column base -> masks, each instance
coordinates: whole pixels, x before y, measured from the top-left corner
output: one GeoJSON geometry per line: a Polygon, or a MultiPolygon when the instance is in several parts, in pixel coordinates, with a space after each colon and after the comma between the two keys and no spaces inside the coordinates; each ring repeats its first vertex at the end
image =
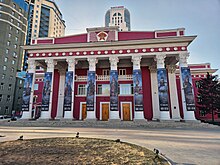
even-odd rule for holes
{"type": "Polygon", "coordinates": [[[196,120],[194,111],[186,111],[184,112],[184,116],[183,120],[190,120],[188,121],[192,120],[190,121],[196,121],[197,119],[196,120]]]}
{"type": "Polygon", "coordinates": [[[65,111],[64,114],[64,119],[74,119],[73,114],[73,112],[71,111],[65,111]]]}
{"type": "Polygon", "coordinates": [[[41,115],[39,119],[51,119],[51,115],[50,115],[49,111],[41,111],[41,115]]]}
{"type": "Polygon", "coordinates": [[[140,111],[139,113],[139,111],[135,111],[134,116],[134,120],[139,119],[145,119],[144,116],[144,111],[140,111]]]}
{"type": "Polygon", "coordinates": [[[170,115],[169,111],[160,111],[160,120],[170,120],[170,115]]]}
{"type": "Polygon", "coordinates": [[[110,111],[109,120],[115,120],[113,119],[120,120],[119,115],[119,111],[110,111]]]}
{"type": "Polygon", "coordinates": [[[96,119],[95,111],[87,111],[87,115],[86,119],[96,119]]]}
{"type": "Polygon", "coordinates": [[[31,119],[30,114],[30,112],[28,111],[23,111],[21,119],[31,119]]]}

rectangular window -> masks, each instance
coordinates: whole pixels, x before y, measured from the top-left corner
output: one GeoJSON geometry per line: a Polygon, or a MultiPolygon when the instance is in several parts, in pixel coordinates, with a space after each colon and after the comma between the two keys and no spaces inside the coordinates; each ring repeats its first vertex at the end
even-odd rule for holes
{"type": "Polygon", "coordinates": [[[7,46],[10,46],[10,41],[7,41],[7,46]]]}
{"type": "Polygon", "coordinates": [[[6,54],[10,53],[9,52],[9,49],[6,49],[6,54]]]}
{"type": "Polygon", "coordinates": [[[4,88],[4,83],[1,83],[0,88],[2,91],[4,88]]]}
{"type": "Polygon", "coordinates": [[[104,69],[103,71],[103,75],[109,75],[109,69],[104,69]]]}
{"type": "Polygon", "coordinates": [[[4,62],[7,62],[8,60],[7,56],[6,58],[5,56],[4,62]]]}
{"type": "Polygon", "coordinates": [[[14,68],[11,68],[11,72],[14,72],[14,68]]]}
{"type": "Polygon", "coordinates": [[[4,65],[3,68],[4,72],[7,68],[7,66],[4,65]]]}
{"type": "Polygon", "coordinates": [[[15,60],[12,60],[12,64],[14,65],[15,64],[15,60]]]}
{"type": "Polygon", "coordinates": [[[97,94],[100,95],[108,95],[109,97],[110,93],[110,85],[108,84],[99,84],[98,87],[97,94]]]}
{"type": "Polygon", "coordinates": [[[11,34],[9,32],[8,37],[11,38],[11,34]]]}
{"type": "Polygon", "coordinates": [[[122,95],[129,95],[133,94],[133,84],[120,84],[119,92],[120,91],[119,93],[122,95]]]}
{"type": "Polygon", "coordinates": [[[8,88],[9,92],[12,88],[12,85],[10,83],[8,88]]]}
{"type": "Polygon", "coordinates": [[[17,49],[17,45],[15,43],[14,48],[17,49]]]}
{"type": "Polygon", "coordinates": [[[82,84],[78,85],[78,95],[86,95],[86,85],[85,84],[82,84]]]}
{"type": "Polygon", "coordinates": [[[126,69],[119,69],[119,75],[126,75],[126,69]]]}
{"type": "Polygon", "coordinates": [[[15,37],[15,41],[17,42],[18,41],[18,37],[15,37]]]}
{"type": "Polygon", "coordinates": [[[0,94],[0,102],[3,100],[3,96],[4,95],[0,94]]]}
{"type": "Polygon", "coordinates": [[[3,74],[2,77],[2,79],[5,79],[5,74],[3,74]]]}
{"type": "Polygon", "coordinates": [[[38,90],[39,84],[34,84],[34,90],[38,90]]]}

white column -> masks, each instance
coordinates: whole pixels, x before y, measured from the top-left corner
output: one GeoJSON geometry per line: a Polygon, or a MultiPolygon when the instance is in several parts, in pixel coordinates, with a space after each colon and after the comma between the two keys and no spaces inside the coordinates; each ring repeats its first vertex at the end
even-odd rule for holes
{"type": "MultiPolygon", "coordinates": [[[[119,58],[116,56],[110,56],[109,59],[111,67],[111,70],[113,70],[117,71],[117,63],[119,62],[119,58]]],[[[111,111],[110,109],[110,113],[109,118],[112,119],[120,119],[119,114],[119,109],[116,111],[111,111]]],[[[118,106],[119,108],[119,105],[118,106]]]]}
{"type": "MultiPolygon", "coordinates": [[[[95,81],[95,85],[94,98],[94,111],[87,111],[87,118],[85,119],[96,119],[96,83],[95,81]]],[[[94,57],[89,57],[91,58],[87,58],[87,59],[89,63],[89,71],[96,71],[96,65],[98,62],[98,60],[94,57]]]]}
{"type": "MultiPolygon", "coordinates": [[[[141,65],[140,64],[142,57],[143,56],[137,55],[133,56],[132,55],[132,60],[131,60],[133,64],[133,70],[141,70],[141,65]]],[[[144,119],[144,111],[138,111],[134,111],[134,119],[144,119]]],[[[135,99],[133,105],[135,107],[135,99]]],[[[133,109],[135,110],[135,108],[133,109]]],[[[144,100],[143,101],[144,103],[144,100]]]]}
{"type": "Polygon", "coordinates": [[[28,59],[28,73],[33,73],[33,79],[32,81],[31,92],[29,106],[29,111],[23,111],[22,118],[23,119],[31,119],[32,117],[32,110],[33,104],[34,88],[35,81],[36,65],[36,61],[33,59],[28,59]]]}
{"type": "Polygon", "coordinates": [[[52,59],[46,59],[45,61],[47,65],[47,72],[52,72],[51,88],[50,94],[49,107],[49,111],[41,111],[41,115],[40,119],[51,119],[52,103],[53,94],[53,90],[54,74],[54,68],[57,63],[58,62],[52,59]]]}
{"type": "MultiPolygon", "coordinates": [[[[67,119],[73,119],[74,105],[74,95],[75,97],[74,93],[75,89],[74,91],[75,87],[75,66],[78,62],[78,61],[71,57],[72,58],[67,58],[66,60],[68,64],[68,71],[73,71],[73,77],[72,92],[72,100],[71,107],[71,111],[65,111],[64,114],[64,118],[67,119]]],[[[64,84],[63,85],[64,87],[64,84]]]]}
{"type": "Polygon", "coordinates": [[[159,103],[158,88],[158,84],[156,83],[157,81],[157,70],[156,65],[152,65],[149,67],[150,71],[151,83],[151,88],[152,102],[153,116],[152,120],[159,120],[160,118],[159,103]]]}
{"type": "Polygon", "coordinates": [[[187,111],[186,107],[185,92],[184,94],[183,82],[182,78],[181,67],[188,67],[187,60],[189,56],[189,53],[187,52],[183,53],[180,53],[179,56],[179,65],[180,77],[181,91],[182,103],[184,118],[184,120],[196,120],[194,111],[187,111]]]}
{"type": "MultiPolygon", "coordinates": [[[[156,56],[155,60],[157,63],[157,69],[161,68],[165,68],[165,63],[164,63],[166,55],[164,54],[159,54],[157,55],[156,56]]],[[[170,115],[169,111],[160,111],[160,120],[170,120],[170,115]]],[[[156,81],[157,83],[157,87],[158,85],[158,81],[156,81]]]]}
{"type": "Polygon", "coordinates": [[[65,76],[66,70],[62,69],[60,69],[59,72],[60,75],[59,84],[58,100],[57,110],[57,114],[56,119],[60,119],[63,118],[63,112],[64,96],[64,90],[65,80],[65,76]]]}
{"type": "Polygon", "coordinates": [[[176,79],[176,75],[175,73],[176,69],[176,65],[169,65],[167,66],[168,74],[169,83],[170,95],[170,102],[171,106],[172,118],[173,120],[178,121],[181,119],[180,115],[179,104],[177,92],[176,79]]]}

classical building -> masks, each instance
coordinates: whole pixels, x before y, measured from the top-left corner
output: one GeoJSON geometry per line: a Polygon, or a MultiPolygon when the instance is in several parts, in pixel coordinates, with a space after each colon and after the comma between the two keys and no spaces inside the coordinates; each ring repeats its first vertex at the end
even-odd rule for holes
{"type": "Polygon", "coordinates": [[[17,72],[22,70],[23,51],[19,46],[25,44],[25,40],[27,27],[27,14],[28,8],[26,3],[22,0],[0,0],[0,59],[0,115],[11,115],[12,111],[16,109],[21,109],[21,104],[22,99],[23,85],[23,80],[17,77],[17,72]],[[15,100],[14,98],[15,95],[15,100]]]}
{"type": "MultiPolygon", "coordinates": [[[[32,38],[53,37],[57,37],[64,36],[66,25],[65,27],[65,22],[62,17],[62,14],[55,2],[52,0],[25,0],[28,4],[29,7],[28,12],[28,28],[27,33],[26,44],[30,44],[32,38]]],[[[25,55],[24,59],[24,63],[23,70],[27,70],[27,56],[25,55]]]]}
{"type": "Polygon", "coordinates": [[[185,36],[184,32],[184,28],[165,30],[135,32],[129,31],[120,31],[117,26],[112,27],[106,27],[88,28],[87,33],[69,36],[55,38],[33,39],[31,45],[23,46],[29,57],[29,65],[27,77],[25,83],[24,102],[22,119],[38,118],[43,119],[75,119],[79,120],[88,119],[107,120],[111,119],[130,120],[140,119],[155,120],[196,120],[195,113],[195,98],[196,89],[194,86],[196,81],[205,76],[208,70],[211,74],[217,70],[211,69],[209,64],[191,65],[189,68],[187,60],[189,55],[188,47],[197,36],[185,36]],[[40,66],[43,69],[36,71],[36,66],[40,66]]]}
{"type": "Polygon", "coordinates": [[[130,31],[131,29],[130,17],[130,13],[127,9],[122,6],[117,6],[119,7],[110,7],[112,8],[108,10],[105,15],[105,27],[115,26],[119,26],[119,31],[130,31]]]}

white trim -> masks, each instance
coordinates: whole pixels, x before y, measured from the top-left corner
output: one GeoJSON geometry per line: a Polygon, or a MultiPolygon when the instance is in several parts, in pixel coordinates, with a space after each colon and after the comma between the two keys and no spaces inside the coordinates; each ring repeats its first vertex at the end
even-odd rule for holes
{"type": "Polygon", "coordinates": [[[85,102],[80,102],[80,109],[79,116],[79,120],[82,120],[82,105],[87,103],[85,102]]]}
{"type": "Polygon", "coordinates": [[[8,23],[14,27],[18,29],[23,33],[26,35],[26,32],[24,31],[19,27],[10,22],[3,19],[0,19],[0,21],[2,21],[8,23]]]}
{"type": "Polygon", "coordinates": [[[130,121],[134,120],[133,119],[132,114],[132,102],[124,102],[120,102],[120,108],[121,116],[121,120],[123,120],[123,113],[122,109],[123,111],[122,106],[124,103],[127,104],[127,103],[130,104],[130,121]]]}
{"type": "MultiPolygon", "coordinates": [[[[7,15],[19,22],[24,26],[26,27],[28,25],[24,25],[26,24],[24,23],[20,20],[14,16],[10,13],[8,12],[0,11],[0,13],[6,14],[7,15]]],[[[27,23],[27,20],[26,21],[27,23]]]]}
{"type": "MultiPolygon", "coordinates": [[[[100,102],[100,120],[102,120],[102,104],[109,104],[109,118],[110,116],[110,102],[100,102]]],[[[108,120],[109,120],[109,119],[108,118],[108,120]]]]}

